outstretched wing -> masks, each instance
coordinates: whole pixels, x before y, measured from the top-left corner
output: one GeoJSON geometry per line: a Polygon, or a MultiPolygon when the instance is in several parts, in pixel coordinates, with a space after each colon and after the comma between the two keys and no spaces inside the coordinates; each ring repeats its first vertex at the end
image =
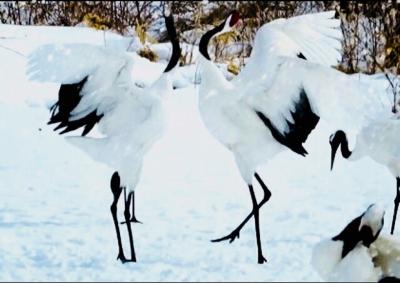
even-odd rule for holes
{"type": "Polygon", "coordinates": [[[341,58],[341,47],[342,33],[340,29],[340,20],[334,19],[335,11],[325,12],[298,16],[286,19],[278,19],[270,22],[262,26],[258,31],[255,38],[252,53],[246,65],[236,79],[239,81],[246,81],[262,74],[271,73],[271,60],[276,57],[281,56],[304,59],[311,62],[327,66],[336,65],[341,58]]]}
{"type": "Polygon", "coordinates": [[[303,156],[306,152],[302,145],[318,122],[319,117],[327,122],[335,129],[342,129],[352,135],[357,133],[371,121],[378,118],[391,116],[390,100],[387,95],[385,87],[380,88],[376,85],[369,82],[366,77],[361,81],[355,76],[350,76],[328,67],[310,63],[306,61],[282,57],[278,65],[275,76],[271,79],[267,88],[256,87],[247,89],[241,100],[262,115],[257,114],[271,132],[277,136],[276,140],[303,156]]]}
{"type": "Polygon", "coordinates": [[[78,129],[83,128],[82,135],[86,135],[108,112],[112,111],[117,103],[121,102],[122,97],[132,89],[131,70],[132,65],[131,58],[124,53],[117,52],[96,46],[84,44],[70,44],[66,45],[46,45],[41,47],[29,56],[27,76],[33,80],[61,83],[57,101],[52,108],[49,124],[58,124],[55,130],[62,129],[61,134],[78,129]]]}
{"type": "Polygon", "coordinates": [[[103,64],[107,53],[105,49],[98,46],[87,44],[68,44],[62,45],[47,44],[39,47],[30,54],[28,58],[27,74],[30,79],[42,82],[52,82],[66,84],[72,84],[80,81],[94,71],[98,66],[103,64]]]}
{"type": "Polygon", "coordinates": [[[260,29],[258,36],[260,38],[261,48],[263,43],[266,43],[269,52],[273,52],[281,56],[298,57],[302,56],[307,60],[311,62],[329,66],[330,65],[336,65],[341,58],[341,41],[343,37],[340,27],[340,20],[334,18],[335,10],[326,12],[303,15],[283,20],[274,21],[266,25],[260,29]],[[292,44],[285,49],[281,41],[284,41],[285,35],[289,41],[290,39],[292,44]]]}

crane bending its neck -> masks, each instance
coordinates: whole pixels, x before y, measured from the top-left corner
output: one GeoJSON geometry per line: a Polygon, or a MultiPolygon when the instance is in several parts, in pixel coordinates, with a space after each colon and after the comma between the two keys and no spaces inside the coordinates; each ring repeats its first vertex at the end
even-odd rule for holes
{"type": "Polygon", "coordinates": [[[337,150],[340,145],[341,152],[343,157],[347,159],[352,155],[352,151],[350,151],[348,145],[348,141],[345,133],[341,130],[340,130],[335,133],[335,134],[331,136],[330,140],[331,150],[331,171],[333,168],[333,166],[337,150]]]}

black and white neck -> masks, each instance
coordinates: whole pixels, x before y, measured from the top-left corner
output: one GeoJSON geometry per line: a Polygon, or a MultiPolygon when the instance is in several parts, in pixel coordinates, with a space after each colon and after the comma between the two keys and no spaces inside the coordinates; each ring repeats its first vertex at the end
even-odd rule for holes
{"type": "Polygon", "coordinates": [[[343,157],[347,159],[352,155],[352,151],[349,150],[347,137],[346,135],[342,130],[338,130],[337,132],[330,137],[331,153],[331,169],[332,171],[335,157],[337,150],[340,145],[341,152],[343,157]]]}
{"type": "Polygon", "coordinates": [[[171,76],[171,72],[177,65],[181,54],[181,50],[177,33],[174,24],[173,15],[164,16],[165,20],[165,23],[168,35],[172,45],[172,54],[168,63],[164,71],[158,79],[152,84],[151,88],[157,95],[164,96],[171,93],[170,92],[173,88],[171,76]]]}
{"type": "Polygon", "coordinates": [[[208,60],[211,60],[209,55],[208,52],[208,46],[209,42],[211,39],[212,38],[218,34],[221,33],[225,25],[225,22],[223,22],[223,23],[211,30],[205,33],[201,38],[199,45],[199,50],[202,55],[208,60]]]}
{"type": "Polygon", "coordinates": [[[169,16],[165,16],[165,23],[169,39],[170,39],[172,46],[172,54],[171,56],[168,64],[164,71],[164,73],[166,73],[172,70],[178,63],[181,54],[181,50],[179,42],[179,38],[178,38],[174,23],[174,20],[172,15],[167,15],[169,16]]]}
{"type": "Polygon", "coordinates": [[[202,55],[208,60],[211,60],[208,51],[208,45],[211,39],[216,36],[220,34],[222,34],[231,31],[234,26],[237,25],[240,19],[239,13],[237,11],[233,11],[227,18],[224,22],[219,25],[211,30],[205,33],[201,38],[199,45],[199,50],[202,55]]]}
{"type": "Polygon", "coordinates": [[[378,204],[371,204],[368,208],[363,214],[358,217],[354,219],[336,236],[331,239],[334,241],[343,241],[342,255],[342,259],[343,258],[356,247],[358,243],[360,243],[368,248],[378,237],[383,227],[384,223],[384,216],[385,212],[382,206],[378,204]]]}

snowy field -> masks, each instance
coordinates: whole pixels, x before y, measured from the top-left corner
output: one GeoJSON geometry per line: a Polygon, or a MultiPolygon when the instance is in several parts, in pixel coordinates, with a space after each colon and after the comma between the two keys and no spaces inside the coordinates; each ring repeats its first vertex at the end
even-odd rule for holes
{"type": "MultiPolygon", "coordinates": [[[[49,118],[49,107],[57,97],[58,85],[29,82],[25,74],[26,55],[36,47],[44,43],[85,42],[104,44],[103,33],[80,28],[17,27],[0,25],[0,220],[0,281],[66,281],[320,281],[319,277],[310,265],[312,247],[322,239],[334,236],[352,219],[360,214],[370,203],[383,202],[387,208],[383,234],[389,234],[395,191],[395,180],[386,169],[369,159],[351,163],[338,158],[334,171],[330,173],[329,127],[321,123],[311,135],[305,146],[310,154],[306,159],[287,150],[258,170],[272,193],[272,198],[260,211],[262,243],[268,264],[256,265],[256,244],[253,220],[248,224],[234,243],[213,244],[209,240],[228,234],[251,210],[251,201],[246,184],[242,181],[231,154],[208,134],[199,117],[196,86],[190,84],[174,91],[174,95],[166,99],[165,106],[169,117],[167,133],[152,149],[146,157],[142,177],[136,192],[136,215],[144,224],[134,224],[133,228],[138,264],[123,264],[117,261],[117,243],[109,207],[113,198],[109,186],[112,169],[93,161],[79,150],[73,147],[46,125],[49,118]]],[[[163,65],[144,62],[137,72],[149,78],[154,78],[157,71],[149,72],[153,68],[161,72],[163,65]]],[[[126,39],[108,34],[107,41],[126,46],[126,39]]],[[[127,233],[122,226],[123,236],[127,233]]]]}

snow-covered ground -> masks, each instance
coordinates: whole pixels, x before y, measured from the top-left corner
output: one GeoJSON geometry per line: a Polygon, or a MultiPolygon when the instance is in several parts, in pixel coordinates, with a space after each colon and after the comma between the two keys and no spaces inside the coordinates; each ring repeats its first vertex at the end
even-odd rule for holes
{"type": "MultiPolygon", "coordinates": [[[[133,230],[138,260],[137,264],[122,264],[116,260],[117,246],[114,228],[109,208],[112,198],[109,186],[112,169],[93,161],[83,153],[69,144],[46,124],[49,117],[48,107],[57,97],[58,86],[54,84],[40,84],[29,81],[25,75],[26,58],[17,51],[25,55],[40,44],[59,42],[89,42],[104,45],[103,32],[92,32],[82,28],[25,28],[0,25],[0,242],[0,280],[71,281],[320,281],[310,264],[312,247],[322,239],[333,236],[352,219],[360,214],[370,203],[381,202],[387,205],[386,224],[391,221],[395,181],[386,169],[368,159],[355,162],[346,162],[339,158],[333,172],[329,171],[330,149],[327,138],[331,131],[323,122],[311,135],[305,147],[310,153],[306,159],[289,151],[283,152],[258,171],[272,192],[272,198],[262,209],[260,215],[263,248],[269,263],[262,265],[256,264],[256,246],[254,224],[251,220],[234,244],[222,243],[214,244],[209,240],[228,234],[251,210],[251,201],[246,184],[242,180],[229,152],[209,135],[198,115],[196,86],[192,85],[174,91],[174,95],[166,99],[165,106],[169,117],[167,133],[146,156],[142,177],[136,192],[136,215],[144,224],[134,225],[133,230]]],[[[390,225],[385,225],[383,233],[388,233],[390,225]]],[[[148,77],[154,77],[154,72],[145,73],[148,77]]],[[[125,40],[115,35],[116,42],[125,40]]]]}

